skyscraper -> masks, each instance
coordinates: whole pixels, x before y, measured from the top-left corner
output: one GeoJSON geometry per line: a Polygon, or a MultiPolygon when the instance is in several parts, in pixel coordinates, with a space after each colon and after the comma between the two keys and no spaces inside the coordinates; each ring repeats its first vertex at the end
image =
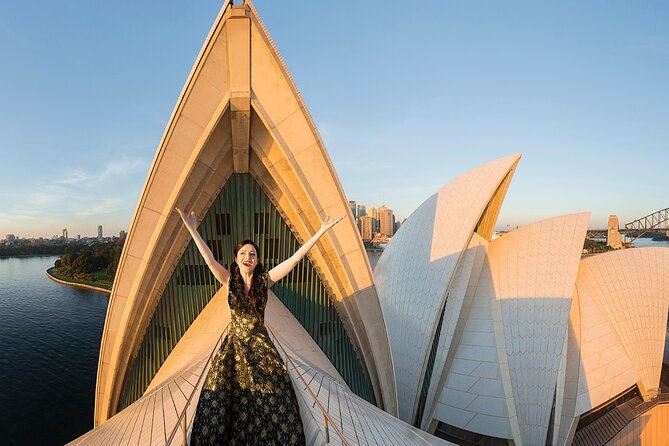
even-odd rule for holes
{"type": "Polygon", "coordinates": [[[358,216],[359,218],[367,215],[366,206],[361,204],[359,205],[358,206],[358,216]]]}
{"type": "Polygon", "coordinates": [[[68,232],[67,228],[64,228],[62,231],[62,238],[66,240],[68,239],[68,232]]]}
{"type": "Polygon", "coordinates": [[[356,201],[352,200],[354,201],[348,201],[349,207],[351,211],[355,221],[357,221],[358,217],[358,212],[357,205],[356,201]]]}
{"type": "Polygon", "coordinates": [[[389,237],[393,235],[394,233],[393,214],[392,210],[382,205],[378,210],[379,217],[380,231],[383,234],[389,237]]]}
{"type": "Polygon", "coordinates": [[[368,216],[362,216],[359,218],[360,222],[360,227],[361,237],[363,241],[371,241],[373,237],[372,226],[372,218],[368,216]]]}
{"type": "Polygon", "coordinates": [[[372,207],[368,209],[367,215],[371,217],[372,219],[372,233],[376,233],[379,232],[379,216],[378,209],[374,207],[372,207]]]}
{"type": "Polygon", "coordinates": [[[98,234],[97,236],[98,240],[102,240],[103,238],[103,230],[102,225],[99,225],[98,228],[98,234]]]}

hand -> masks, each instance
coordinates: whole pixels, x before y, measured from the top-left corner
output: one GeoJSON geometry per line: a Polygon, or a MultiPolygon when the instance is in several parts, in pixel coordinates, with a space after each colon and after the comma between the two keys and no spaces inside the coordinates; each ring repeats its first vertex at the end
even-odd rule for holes
{"type": "Polygon", "coordinates": [[[180,208],[176,207],[175,209],[178,213],[187,227],[195,229],[197,226],[197,219],[193,211],[192,211],[188,214],[181,210],[180,208]]]}
{"type": "Polygon", "coordinates": [[[343,219],[343,216],[337,217],[339,218],[334,218],[327,216],[326,215],[326,219],[322,222],[321,229],[324,233],[336,224],[343,219]]]}

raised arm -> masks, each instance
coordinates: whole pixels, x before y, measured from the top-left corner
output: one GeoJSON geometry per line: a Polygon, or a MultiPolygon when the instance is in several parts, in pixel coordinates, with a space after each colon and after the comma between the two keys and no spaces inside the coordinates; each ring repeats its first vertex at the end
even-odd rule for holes
{"type": "Polygon", "coordinates": [[[177,207],[176,209],[183,221],[205,261],[213,274],[218,281],[225,286],[227,286],[230,278],[230,272],[217,262],[212,252],[197,230],[197,220],[193,212],[187,214],[177,207]]]}
{"type": "Polygon", "coordinates": [[[316,243],[320,237],[343,218],[343,217],[336,218],[326,217],[322,224],[320,229],[302,246],[289,258],[270,270],[268,274],[268,286],[270,286],[286,276],[316,243]]]}

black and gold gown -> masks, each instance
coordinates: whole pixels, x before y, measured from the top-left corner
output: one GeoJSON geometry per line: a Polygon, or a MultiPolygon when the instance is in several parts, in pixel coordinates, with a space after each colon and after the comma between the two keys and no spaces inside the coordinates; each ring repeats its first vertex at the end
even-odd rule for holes
{"type": "Polygon", "coordinates": [[[267,272],[260,276],[264,285],[264,297],[258,304],[258,310],[254,309],[246,295],[230,290],[228,297],[231,313],[230,329],[219,350],[214,357],[199,399],[191,436],[191,445],[304,445],[305,441],[297,400],[286,368],[278,352],[270,339],[264,323],[264,312],[267,300],[267,272]]]}

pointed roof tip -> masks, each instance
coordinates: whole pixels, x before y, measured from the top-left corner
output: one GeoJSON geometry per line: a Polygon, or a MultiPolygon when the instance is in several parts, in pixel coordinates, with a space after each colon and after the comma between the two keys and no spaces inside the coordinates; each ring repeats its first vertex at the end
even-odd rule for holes
{"type": "Polygon", "coordinates": [[[522,157],[522,153],[518,152],[515,153],[511,154],[510,154],[497,159],[498,160],[493,160],[490,162],[499,161],[505,159],[509,159],[514,161],[515,162],[519,161],[522,157]]]}
{"type": "Polygon", "coordinates": [[[478,166],[479,167],[485,166],[486,165],[505,161],[509,163],[509,165],[513,166],[513,164],[517,164],[522,157],[522,153],[518,152],[511,154],[499,157],[500,158],[493,159],[489,161],[478,166]]]}
{"type": "Polygon", "coordinates": [[[485,166],[493,165],[499,163],[508,164],[509,166],[513,166],[513,164],[517,164],[522,157],[522,153],[518,152],[511,154],[499,157],[499,158],[492,159],[488,161],[481,164],[472,170],[485,166]]]}

